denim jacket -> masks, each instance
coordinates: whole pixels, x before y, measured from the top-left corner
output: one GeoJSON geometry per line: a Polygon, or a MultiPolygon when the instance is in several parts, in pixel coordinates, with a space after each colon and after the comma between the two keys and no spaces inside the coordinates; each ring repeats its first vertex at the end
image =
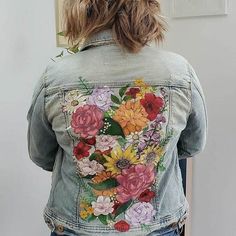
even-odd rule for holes
{"type": "Polygon", "coordinates": [[[27,136],[29,156],[34,163],[45,170],[52,172],[52,179],[50,196],[43,212],[44,218],[50,229],[60,233],[66,230],[72,231],[77,235],[114,235],[143,236],[152,231],[157,230],[186,218],[189,212],[189,205],[184,194],[179,163],[180,159],[193,157],[203,151],[206,143],[207,131],[207,113],[204,93],[194,69],[184,57],[178,54],[164,50],[152,45],[145,45],[139,54],[124,53],[114,41],[110,30],[103,30],[87,39],[78,52],[72,55],[67,55],[54,62],[49,63],[36,85],[33,93],[32,102],[27,114],[28,126],[28,132],[27,136]]]}

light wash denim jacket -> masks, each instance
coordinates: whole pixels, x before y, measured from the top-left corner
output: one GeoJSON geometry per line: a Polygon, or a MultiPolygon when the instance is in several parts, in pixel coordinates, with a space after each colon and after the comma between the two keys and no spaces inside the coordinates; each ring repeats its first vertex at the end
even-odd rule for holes
{"type": "Polygon", "coordinates": [[[110,30],[103,30],[86,40],[78,53],[62,57],[56,62],[50,62],[35,87],[31,105],[27,114],[28,124],[28,149],[31,160],[37,165],[45,170],[52,172],[52,181],[50,195],[43,213],[45,221],[53,232],[72,232],[79,235],[95,235],[99,236],[110,235],[143,236],[152,231],[157,230],[180,221],[184,222],[189,212],[189,205],[184,194],[179,163],[180,159],[193,157],[203,151],[206,143],[208,120],[204,93],[194,69],[184,57],[175,53],[160,49],[152,45],[147,45],[137,54],[125,53],[115,44],[110,30]]]}

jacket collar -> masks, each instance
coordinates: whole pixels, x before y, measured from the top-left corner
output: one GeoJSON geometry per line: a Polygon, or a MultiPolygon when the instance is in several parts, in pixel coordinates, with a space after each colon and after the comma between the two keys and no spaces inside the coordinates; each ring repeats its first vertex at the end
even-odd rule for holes
{"type": "Polygon", "coordinates": [[[93,45],[97,46],[106,44],[110,44],[115,43],[112,33],[112,29],[110,27],[109,29],[105,29],[95,33],[86,39],[85,40],[80,47],[80,51],[84,50],[87,47],[93,45]]]}

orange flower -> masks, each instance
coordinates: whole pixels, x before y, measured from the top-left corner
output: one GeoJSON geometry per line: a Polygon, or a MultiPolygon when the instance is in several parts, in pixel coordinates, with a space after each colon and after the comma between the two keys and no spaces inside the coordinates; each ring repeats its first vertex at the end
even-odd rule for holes
{"type": "Polygon", "coordinates": [[[112,177],[112,175],[110,171],[109,172],[103,171],[99,173],[94,177],[93,176],[92,181],[95,183],[100,183],[112,177]]]}
{"type": "Polygon", "coordinates": [[[95,195],[98,196],[105,196],[110,197],[115,196],[116,192],[117,192],[116,188],[112,188],[110,189],[104,190],[98,191],[100,190],[93,190],[95,195]]]}
{"type": "Polygon", "coordinates": [[[128,100],[128,101],[120,105],[120,106],[116,111],[113,117],[113,119],[119,123],[123,129],[125,135],[128,135],[133,132],[137,131],[141,131],[147,124],[149,120],[147,118],[148,115],[144,108],[140,103],[140,101],[130,100],[128,100]]]}

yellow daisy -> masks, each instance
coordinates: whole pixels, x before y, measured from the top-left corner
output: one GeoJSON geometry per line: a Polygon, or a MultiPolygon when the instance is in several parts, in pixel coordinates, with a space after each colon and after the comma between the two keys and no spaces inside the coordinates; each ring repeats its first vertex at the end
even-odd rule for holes
{"type": "Polygon", "coordinates": [[[143,77],[139,77],[141,78],[135,80],[134,82],[135,86],[142,87],[148,87],[149,85],[145,83],[143,77]]]}
{"type": "Polygon", "coordinates": [[[80,212],[80,215],[82,219],[83,219],[87,218],[88,214],[88,212],[84,210],[80,212]]]}
{"type": "Polygon", "coordinates": [[[140,98],[140,99],[144,97],[145,93],[149,93],[154,92],[153,87],[144,82],[144,79],[143,81],[142,76],[140,79],[136,79],[134,82],[136,86],[140,87],[140,93],[139,91],[136,95],[136,98],[140,98]]]}
{"type": "Polygon", "coordinates": [[[87,207],[86,210],[88,214],[93,214],[94,211],[92,207],[87,207]]]}
{"type": "Polygon", "coordinates": [[[157,147],[154,145],[150,146],[149,146],[145,149],[144,149],[143,153],[140,158],[141,163],[145,164],[146,163],[154,163],[152,164],[157,165],[160,160],[161,156],[163,155],[164,151],[163,147],[157,147]]]}
{"type": "Polygon", "coordinates": [[[120,146],[115,147],[111,152],[111,157],[106,155],[104,155],[105,158],[107,162],[103,165],[107,167],[107,171],[111,171],[112,174],[117,175],[121,173],[122,169],[126,169],[130,167],[132,164],[136,164],[140,163],[140,159],[139,161],[136,157],[135,151],[132,149],[132,145],[131,145],[124,151],[122,150],[120,146]]]}

